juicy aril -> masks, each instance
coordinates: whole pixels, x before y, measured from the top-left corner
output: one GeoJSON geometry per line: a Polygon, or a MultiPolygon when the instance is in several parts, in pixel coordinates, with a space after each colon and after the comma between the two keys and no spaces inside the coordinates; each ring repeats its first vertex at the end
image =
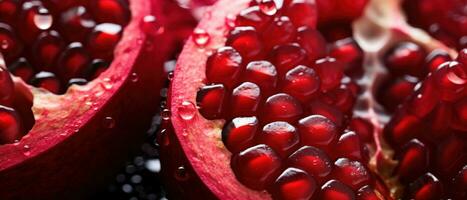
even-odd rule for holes
{"type": "Polygon", "coordinates": [[[288,0],[228,1],[217,2],[205,15],[184,47],[173,76],[166,110],[163,114],[165,126],[157,139],[162,148],[163,171],[171,198],[244,199],[460,199],[465,198],[465,174],[466,157],[464,97],[466,93],[465,52],[456,52],[419,29],[412,28],[405,20],[398,1],[322,1],[288,0]]]}
{"type": "Polygon", "coordinates": [[[143,138],[142,134],[149,125],[151,117],[157,109],[158,92],[163,80],[162,65],[169,53],[172,37],[163,33],[165,20],[162,9],[165,2],[157,0],[151,1],[119,0],[81,1],[68,0],[64,1],[25,1],[5,0],[0,2],[0,51],[3,56],[0,65],[0,199],[22,199],[41,198],[46,199],[65,198],[79,198],[93,191],[112,173],[114,169],[143,138]]]}

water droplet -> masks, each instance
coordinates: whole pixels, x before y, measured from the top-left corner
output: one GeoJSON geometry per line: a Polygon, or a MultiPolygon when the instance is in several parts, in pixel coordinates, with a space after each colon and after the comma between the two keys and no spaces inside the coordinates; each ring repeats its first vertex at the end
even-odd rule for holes
{"type": "Polygon", "coordinates": [[[182,165],[183,166],[179,166],[175,171],[175,178],[179,181],[184,181],[188,180],[189,176],[189,174],[184,166],[182,165]]]}
{"type": "Polygon", "coordinates": [[[16,144],[16,145],[20,142],[17,138],[15,141],[14,139],[14,144],[16,144]]]}
{"type": "Polygon", "coordinates": [[[210,35],[203,29],[198,28],[194,30],[193,36],[193,40],[197,46],[203,47],[207,45],[209,43],[210,39],[210,35]]]}
{"type": "Polygon", "coordinates": [[[235,21],[235,15],[229,14],[228,14],[225,19],[225,22],[226,26],[230,28],[234,28],[236,26],[235,21]]]}
{"type": "Polygon", "coordinates": [[[161,113],[161,116],[163,120],[170,120],[171,114],[170,110],[166,108],[167,109],[163,109],[161,113]]]}
{"type": "Polygon", "coordinates": [[[114,128],[116,123],[115,124],[115,120],[111,117],[109,116],[104,118],[102,123],[105,128],[110,129],[114,128]]]}
{"type": "Polygon", "coordinates": [[[138,74],[134,72],[134,73],[131,74],[130,77],[131,82],[135,83],[139,81],[139,79],[138,74]]]}
{"type": "Polygon", "coordinates": [[[178,109],[179,113],[178,111],[180,117],[185,120],[191,120],[195,116],[196,110],[197,110],[195,105],[190,101],[183,101],[181,105],[178,109]]]}
{"type": "Polygon", "coordinates": [[[48,10],[44,8],[40,8],[37,15],[34,15],[34,24],[41,30],[45,30],[49,29],[52,25],[53,23],[53,19],[52,15],[48,12],[48,10]]]}
{"type": "Polygon", "coordinates": [[[31,152],[30,151],[30,146],[28,145],[24,145],[23,147],[25,151],[24,153],[23,151],[23,155],[28,156],[30,156],[31,152]]]}
{"type": "Polygon", "coordinates": [[[170,145],[170,141],[169,136],[167,132],[167,129],[164,129],[160,130],[158,134],[157,133],[157,137],[156,140],[157,144],[164,146],[168,146],[170,145]]]}
{"type": "Polygon", "coordinates": [[[173,72],[169,72],[167,76],[169,81],[171,81],[173,79],[174,75],[174,73],[173,72]]]}
{"type": "Polygon", "coordinates": [[[9,42],[5,39],[3,40],[1,40],[0,43],[0,48],[4,50],[7,50],[9,47],[10,46],[9,42]]]}
{"type": "Polygon", "coordinates": [[[142,27],[145,32],[149,34],[161,34],[164,32],[164,28],[159,24],[157,19],[155,16],[151,15],[148,15],[144,17],[142,23],[142,27]]]}
{"type": "Polygon", "coordinates": [[[101,81],[101,85],[102,85],[104,89],[109,90],[113,88],[113,84],[111,83],[111,79],[109,78],[104,78],[102,82],[101,81]]]}
{"type": "Polygon", "coordinates": [[[267,15],[271,16],[276,14],[277,12],[277,8],[276,4],[274,0],[261,0],[260,4],[259,2],[259,7],[262,12],[267,15]]]}

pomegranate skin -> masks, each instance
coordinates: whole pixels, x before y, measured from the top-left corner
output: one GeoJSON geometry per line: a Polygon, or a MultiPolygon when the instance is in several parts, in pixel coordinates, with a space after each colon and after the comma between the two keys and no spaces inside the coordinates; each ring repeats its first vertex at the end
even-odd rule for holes
{"type": "Polygon", "coordinates": [[[130,0],[131,10],[133,14],[130,24],[125,28],[122,39],[116,48],[115,58],[108,70],[86,86],[71,86],[65,95],[58,96],[33,88],[28,88],[20,79],[15,79],[17,90],[21,90],[29,101],[34,100],[33,110],[35,117],[35,123],[30,132],[17,143],[0,146],[0,197],[6,199],[84,199],[97,190],[106,182],[131,153],[137,148],[144,138],[144,134],[135,134],[145,132],[149,126],[151,117],[157,110],[157,103],[159,99],[159,90],[164,79],[162,65],[168,56],[170,43],[168,35],[145,31],[143,18],[148,15],[154,15],[162,24],[165,20],[160,5],[163,1],[159,0],[146,1],[130,0]],[[148,44],[158,44],[153,48],[149,48],[148,44]]]}

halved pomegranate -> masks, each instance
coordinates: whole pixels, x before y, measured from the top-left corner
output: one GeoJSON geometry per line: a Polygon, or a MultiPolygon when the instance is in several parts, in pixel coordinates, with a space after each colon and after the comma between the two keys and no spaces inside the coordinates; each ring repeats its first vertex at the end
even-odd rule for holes
{"type": "Polygon", "coordinates": [[[49,0],[19,1],[0,1],[0,51],[3,56],[0,63],[0,180],[0,197],[7,199],[27,199],[40,197],[45,199],[74,198],[84,197],[98,187],[115,169],[141,140],[144,136],[136,133],[142,133],[149,127],[151,116],[156,112],[159,93],[163,80],[163,64],[170,54],[173,36],[164,33],[164,27],[167,20],[162,10],[164,1],[156,0],[151,1],[123,0],[77,1],[72,0],[62,1],[49,0]],[[11,78],[7,68],[17,77],[11,78]]]}

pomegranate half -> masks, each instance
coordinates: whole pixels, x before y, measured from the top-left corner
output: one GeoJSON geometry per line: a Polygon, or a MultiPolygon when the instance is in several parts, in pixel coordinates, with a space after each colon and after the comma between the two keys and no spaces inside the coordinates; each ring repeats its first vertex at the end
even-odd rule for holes
{"type": "MultiPolygon", "coordinates": [[[[143,1],[129,0],[129,8],[132,14],[128,24],[123,31],[122,38],[114,50],[114,58],[108,69],[93,80],[84,85],[75,84],[67,88],[65,94],[57,95],[45,90],[28,85],[19,78],[14,77],[16,103],[27,110],[30,106],[34,117],[24,135],[14,141],[3,142],[0,146],[0,199],[57,199],[61,198],[72,199],[83,198],[97,189],[116,169],[144,138],[144,133],[150,125],[151,117],[158,109],[159,91],[164,80],[163,63],[170,55],[172,43],[170,35],[160,31],[166,20],[162,10],[164,1],[160,0],[143,1]]],[[[60,1],[60,5],[66,6],[74,1],[60,1]]],[[[112,5],[111,1],[102,1],[103,5],[112,5]]],[[[0,68],[6,69],[2,60],[0,68]]]]}

